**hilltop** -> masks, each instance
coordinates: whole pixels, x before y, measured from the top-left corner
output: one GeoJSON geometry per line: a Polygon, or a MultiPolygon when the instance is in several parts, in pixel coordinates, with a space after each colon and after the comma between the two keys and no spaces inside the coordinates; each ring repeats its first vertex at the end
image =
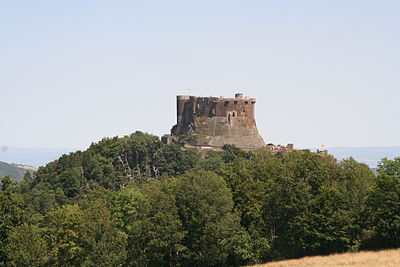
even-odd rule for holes
{"type": "Polygon", "coordinates": [[[128,136],[102,139],[85,150],[66,154],[42,167],[33,175],[19,184],[6,177],[0,181],[0,217],[4,219],[0,227],[0,265],[12,266],[239,266],[316,255],[323,255],[369,249],[380,249],[398,247],[400,243],[400,223],[398,218],[400,186],[400,157],[393,160],[384,159],[375,175],[367,165],[350,158],[339,161],[330,155],[301,150],[274,153],[265,148],[248,151],[242,150],[232,145],[224,145],[220,151],[202,151],[186,147],[182,142],[162,143],[159,137],[138,131],[128,136]]]}
{"type": "Polygon", "coordinates": [[[4,146],[0,151],[0,161],[12,163],[16,163],[29,166],[38,167],[46,165],[48,163],[57,159],[64,154],[65,154],[78,150],[71,148],[42,148],[16,147],[4,146]]]}

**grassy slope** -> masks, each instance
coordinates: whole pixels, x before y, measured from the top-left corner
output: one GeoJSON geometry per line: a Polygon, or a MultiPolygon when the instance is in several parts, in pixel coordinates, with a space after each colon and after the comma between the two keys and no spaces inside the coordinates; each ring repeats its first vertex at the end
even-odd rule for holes
{"type": "Polygon", "coordinates": [[[400,249],[394,249],[392,250],[384,250],[375,252],[371,251],[352,253],[335,254],[326,256],[322,256],[306,257],[299,259],[280,261],[257,265],[251,267],[289,267],[300,266],[317,267],[321,266],[325,267],[334,266],[350,266],[354,267],[369,266],[400,266],[400,249]]]}

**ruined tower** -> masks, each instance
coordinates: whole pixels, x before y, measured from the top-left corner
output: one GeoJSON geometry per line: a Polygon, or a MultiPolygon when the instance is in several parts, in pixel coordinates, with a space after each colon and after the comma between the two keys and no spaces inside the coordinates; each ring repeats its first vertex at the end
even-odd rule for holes
{"type": "Polygon", "coordinates": [[[193,137],[189,143],[189,145],[201,148],[220,148],[226,144],[232,144],[243,149],[255,149],[264,146],[265,144],[256,127],[255,114],[255,108],[256,98],[243,97],[243,94],[237,93],[234,98],[214,97],[201,97],[182,95],[177,95],[177,124],[171,130],[171,135],[174,136],[188,135],[193,137]]]}

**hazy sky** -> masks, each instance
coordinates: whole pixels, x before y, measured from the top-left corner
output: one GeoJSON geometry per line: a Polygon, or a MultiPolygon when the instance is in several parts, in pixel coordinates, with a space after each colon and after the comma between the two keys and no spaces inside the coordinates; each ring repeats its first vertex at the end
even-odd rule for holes
{"type": "Polygon", "coordinates": [[[256,111],[257,123],[261,134],[268,143],[294,143],[296,147],[331,146],[400,146],[400,1],[299,0],[253,1],[17,1],[0,2],[0,145],[27,147],[62,147],[83,148],[103,137],[128,134],[140,130],[159,135],[169,132],[176,120],[176,94],[191,94],[205,96],[232,96],[237,91],[257,98],[256,111]]]}

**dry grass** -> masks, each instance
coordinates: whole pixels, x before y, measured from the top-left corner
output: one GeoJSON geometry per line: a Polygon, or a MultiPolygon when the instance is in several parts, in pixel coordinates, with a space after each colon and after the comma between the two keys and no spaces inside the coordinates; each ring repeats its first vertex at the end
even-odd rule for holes
{"type": "Polygon", "coordinates": [[[306,257],[298,259],[289,260],[266,263],[266,264],[253,265],[252,267],[291,267],[296,266],[319,267],[342,266],[363,267],[365,266],[370,267],[374,266],[378,267],[391,266],[400,266],[400,249],[393,249],[391,250],[385,250],[373,252],[371,251],[352,253],[335,254],[326,256],[322,256],[306,257]]]}

